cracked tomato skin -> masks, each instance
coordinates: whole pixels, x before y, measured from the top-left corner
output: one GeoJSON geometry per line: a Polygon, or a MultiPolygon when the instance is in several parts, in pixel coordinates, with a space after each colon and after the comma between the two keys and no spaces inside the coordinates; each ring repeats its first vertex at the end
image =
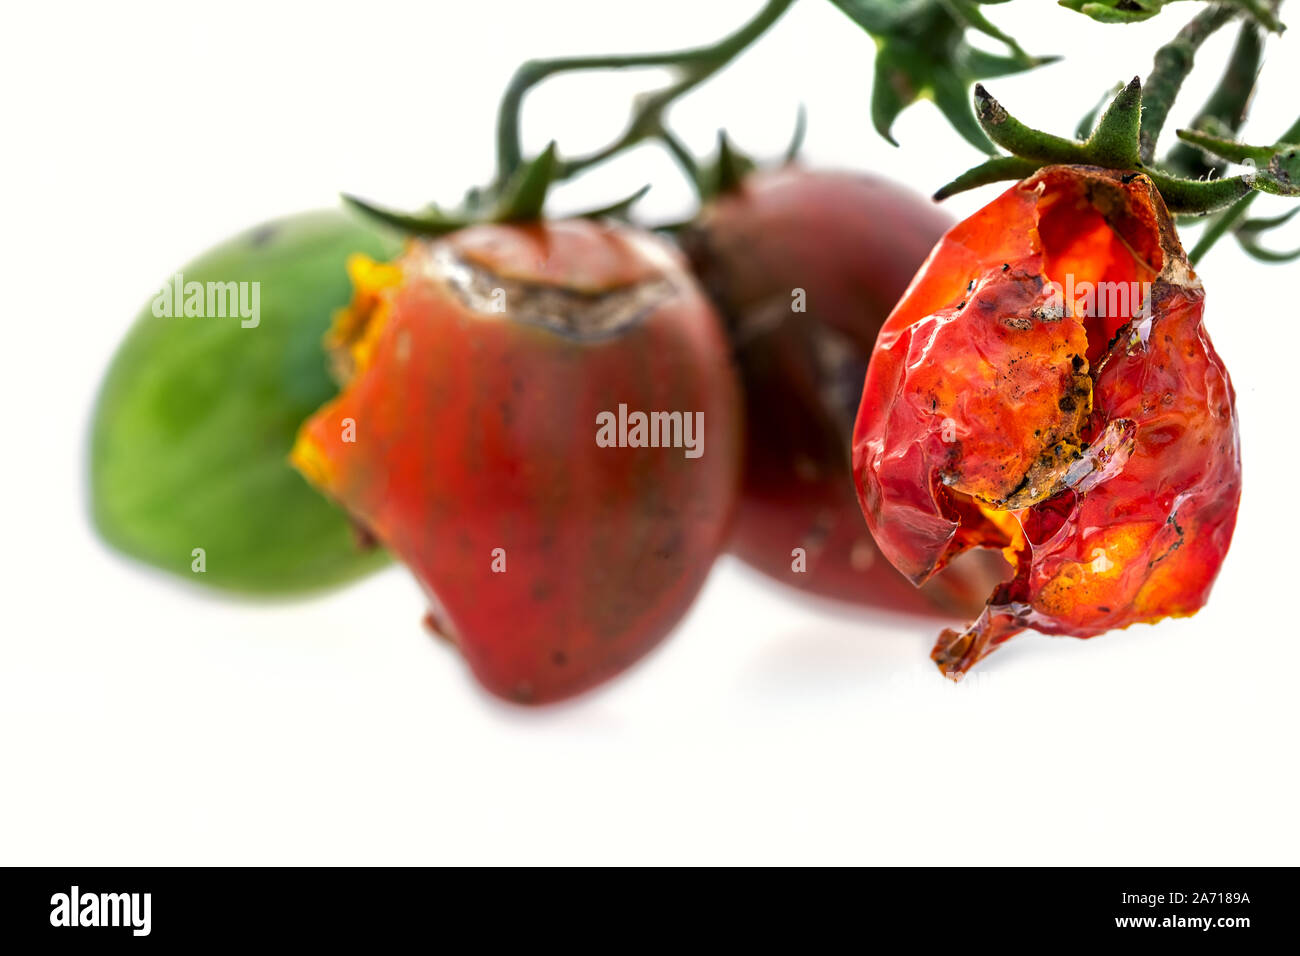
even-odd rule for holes
{"type": "Polygon", "coordinates": [[[867,364],[880,327],[935,243],[952,224],[949,217],[924,198],[895,183],[859,173],[808,170],[792,165],[747,176],[736,189],[713,200],[680,239],[695,271],[728,324],[744,385],[748,438],[741,500],[729,549],[753,568],[803,591],[864,606],[920,615],[968,618],[978,613],[989,590],[1005,576],[1006,563],[992,553],[973,555],[917,589],[882,558],[862,520],[851,476],[849,446],[867,364]],[[806,569],[794,571],[792,550],[804,549],[806,569]],[[795,289],[802,290],[804,311],[793,309],[795,289]]]}
{"type": "Polygon", "coordinates": [[[885,555],[914,582],[923,582],[967,548],[1001,548],[1016,570],[1013,578],[995,589],[980,617],[966,629],[943,632],[931,655],[945,675],[958,678],[980,659],[1023,629],[1086,638],[1134,623],[1192,614],[1204,605],[1231,540],[1240,492],[1240,460],[1233,386],[1202,324],[1204,292],[1186,260],[1163,201],[1147,177],[1088,167],[1046,167],[949,231],[885,324],[871,361],[854,436],[854,471],[863,512],[885,555]]]}
{"type": "Polygon", "coordinates": [[[336,321],[331,343],[349,382],[342,394],[303,425],[292,460],[311,481],[339,501],[411,568],[430,597],[432,625],[459,648],[480,683],[496,694],[520,703],[546,703],[584,691],[627,667],[661,641],[690,605],[724,543],[737,492],[742,412],[734,368],[717,315],[671,248],[646,233],[587,221],[474,226],[438,241],[414,241],[393,265],[354,261],[355,301],[336,321]],[[682,447],[603,447],[597,444],[598,415],[620,407],[704,414],[703,454],[689,458],[682,447]]]}

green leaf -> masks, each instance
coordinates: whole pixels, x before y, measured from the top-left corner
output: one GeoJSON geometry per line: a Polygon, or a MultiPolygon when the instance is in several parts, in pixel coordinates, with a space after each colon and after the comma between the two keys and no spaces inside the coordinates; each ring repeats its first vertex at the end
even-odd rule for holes
{"type": "Polygon", "coordinates": [[[1028,68],[1034,65],[1035,58],[1026,53],[1014,39],[991,23],[979,10],[977,3],[970,0],[944,0],[943,5],[964,25],[1001,42],[1028,68]]]}
{"type": "Polygon", "coordinates": [[[895,54],[890,48],[882,47],[878,50],[874,66],[874,78],[871,96],[871,116],[874,127],[879,135],[892,145],[899,146],[892,134],[892,125],[901,111],[917,99],[918,93],[911,78],[901,65],[894,62],[895,54]]]}
{"type": "Polygon", "coordinates": [[[932,93],[935,104],[955,130],[977,149],[987,154],[995,154],[996,150],[993,144],[984,133],[975,115],[965,94],[965,85],[954,76],[944,73],[937,73],[934,78],[932,93]]]}
{"type": "Polygon", "coordinates": [[[905,25],[906,12],[899,4],[881,0],[832,0],[835,6],[867,32],[876,35],[893,32],[900,29],[905,25]]]}
{"type": "Polygon", "coordinates": [[[1014,39],[989,21],[980,8],[990,0],[832,0],[838,8],[874,38],[877,47],[871,101],[872,122],[878,133],[891,144],[898,145],[891,131],[899,114],[918,99],[930,98],[962,137],[983,152],[993,149],[971,115],[965,91],[977,80],[1012,75],[1055,61],[1057,57],[1038,57],[1027,54],[1014,39]],[[965,41],[966,34],[973,31],[991,37],[1006,47],[1005,53],[984,52],[965,41]]]}
{"type": "Polygon", "coordinates": [[[995,79],[1020,73],[1032,68],[1058,62],[1063,57],[1053,55],[1024,58],[1019,56],[995,54],[964,44],[954,57],[961,72],[974,79],[995,79]]]}
{"type": "MultiPolygon", "coordinates": [[[[1166,4],[1178,0],[1057,0],[1060,6],[1083,14],[1098,22],[1108,24],[1141,22],[1149,19],[1162,12],[1166,4]]],[[[1286,28],[1277,18],[1267,0],[1215,0],[1225,6],[1232,7],[1253,18],[1271,32],[1280,33],[1286,28]]]]}
{"type": "Polygon", "coordinates": [[[1164,0],[1058,0],[1059,5],[1083,14],[1101,23],[1130,23],[1143,21],[1157,15],[1163,5],[1164,0]]]}

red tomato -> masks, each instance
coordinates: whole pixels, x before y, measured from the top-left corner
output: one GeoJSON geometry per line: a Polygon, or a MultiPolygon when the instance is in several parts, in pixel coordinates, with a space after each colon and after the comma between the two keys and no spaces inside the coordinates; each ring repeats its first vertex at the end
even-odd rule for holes
{"type": "Polygon", "coordinates": [[[717,315],[671,248],[646,233],[581,220],[524,226],[482,225],[434,242],[414,242],[393,266],[356,262],[357,301],[337,322],[332,340],[351,379],[341,396],[304,424],[292,460],[314,483],[338,500],[409,566],[427,590],[438,629],[457,644],[478,679],[498,696],[539,704],[587,690],[638,660],[664,637],[693,601],[725,539],[737,493],[742,415],[737,379],[717,315]]]}

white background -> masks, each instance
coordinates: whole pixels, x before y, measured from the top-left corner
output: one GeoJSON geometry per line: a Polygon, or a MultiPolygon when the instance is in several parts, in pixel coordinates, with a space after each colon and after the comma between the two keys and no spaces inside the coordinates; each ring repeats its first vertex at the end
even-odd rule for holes
{"type": "MultiPolygon", "coordinates": [[[[422,630],[418,589],[400,568],[318,600],[272,605],[221,600],[123,561],[96,542],[84,514],[85,433],[95,388],[115,345],[158,281],[213,242],[268,217],[329,204],[342,188],[396,204],[449,201],[491,173],[494,103],[514,63],[529,55],[669,48],[718,38],[756,10],[756,2],[423,3],[18,5],[7,11],[1,60],[4,344],[3,373],[3,613],[0,643],[0,863],[80,864],[449,862],[1266,863],[1298,863],[1295,561],[1297,267],[1256,265],[1225,242],[1204,263],[1209,328],[1238,386],[1246,480],[1237,536],[1209,607],[1196,617],[1082,641],[1025,635],[986,661],[967,685],[946,684],[927,659],[935,627],[805,604],[726,559],[675,636],[628,675],[573,703],[533,712],[505,706],[476,689],[456,655],[422,630]]],[[[776,154],[802,101],[810,111],[807,157],[815,163],[876,170],[929,191],[980,158],[924,103],[902,115],[894,150],[869,129],[870,40],[825,1],[804,0],[740,62],[673,112],[673,125],[701,152],[723,124],[749,152],[776,154]]],[[[1106,28],[1039,0],[988,9],[1033,52],[1069,54],[1068,62],[990,86],[1021,119],[1067,134],[1108,85],[1148,71],[1151,50],[1200,5],[1186,4],[1142,27],[1106,28]]],[[[529,149],[552,137],[576,154],[620,130],[628,93],[660,76],[562,78],[529,101],[529,149]]],[[[644,212],[665,219],[688,211],[689,196],[665,157],[648,148],[556,194],[554,211],[610,200],[654,181],[644,212]]],[[[1249,138],[1269,142],[1295,118],[1300,23],[1272,49],[1249,138]]],[[[1201,102],[1217,65],[1196,76],[1175,124],[1201,102]]],[[[993,197],[996,187],[949,203],[961,215],[993,197]]],[[[1202,55],[1220,63],[1231,40],[1226,30],[1202,55]]]]}

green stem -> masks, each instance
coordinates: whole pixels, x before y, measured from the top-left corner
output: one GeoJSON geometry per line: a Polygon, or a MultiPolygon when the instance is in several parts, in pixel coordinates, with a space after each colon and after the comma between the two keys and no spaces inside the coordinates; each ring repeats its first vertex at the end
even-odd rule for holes
{"type": "MultiPolygon", "coordinates": [[[[1260,28],[1254,21],[1246,20],[1242,23],[1227,66],[1218,84],[1189,127],[1198,130],[1220,129],[1235,136],[1243,124],[1261,64],[1263,41],[1260,28]]],[[[1208,163],[1199,149],[1181,141],[1166,153],[1165,165],[1185,175],[1199,177],[1223,173],[1224,163],[1208,163]]]]}
{"type": "MultiPolygon", "coordinates": [[[[523,99],[531,89],[549,77],[564,72],[607,69],[613,70],[675,65],[684,71],[683,79],[654,97],[653,107],[661,111],[671,102],[719,70],[755,41],[791,6],[794,0],[769,0],[756,16],[739,30],[715,44],[686,50],[645,54],[574,57],[527,61],[518,68],[507,89],[500,106],[497,125],[497,185],[505,183],[522,162],[520,115],[523,99]]],[[[652,135],[645,128],[646,110],[642,110],[627,130],[615,143],[580,160],[560,164],[560,178],[604,160],[652,135]]]]}
{"type": "Polygon", "coordinates": [[[1155,55],[1153,68],[1143,85],[1143,110],[1140,140],[1140,154],[1144,163],[1154,163],[1156,144],[1173,102],[1193,65],[1196,52],[1206,39],[1237,15],[1237,11],[1228,6],[1214,4],[1201,11],[1181,29],[1172,41],[1158,49],[1155,55]]]}
{"type": "MultiPolygon", "coordinates": [[[[1252,192],[1238,200],[1231,206],[1217,215],[1207,226],[1205,231],[1199,238],[1189,254],[1189,259],[1193,265],[1199,262],[1218,240],[1238,225],[1248,211],[1258,193],[1252,192]]],[[[1279,142],[1288,142],[1300,137],[1300,118],[1298,118],[1282,135],[1279,142]]]]}
{"type": "Polygon", "coordinates": [[[676,162],[684,175],[693,185],[698,196],[702,187],[699,165],[695,157],[685,145],[673,134],[666,128],[661,126],[658,134],[658,138],[669,154],[676,162]]]}
{"type": "Polygon", "coordinates": [[[1189,260],[1195,266],[1217,241],[1238,223],[1249,209],[1258,193],[1251,193],[1244,196],[1228,208],[1217,215],[1207,226],[1205,231],[1199,238],[1189,254],[1189,260]]]}
{"type": "Polygon", "coordinates": [[[558,166],[557,178],[562,180],[571,178],[591,167],[600,164],[645,141],[654,138],[660,139],[672,151],[666,139],[667,132],[662,120],[664,110],[675,100],[701,82],[705,76],[697,78],[690,74],[683,80],[644,98],[634,114],[625,131],[619,138],[602,148],[584,156],[562,161],[558,166]]]}

